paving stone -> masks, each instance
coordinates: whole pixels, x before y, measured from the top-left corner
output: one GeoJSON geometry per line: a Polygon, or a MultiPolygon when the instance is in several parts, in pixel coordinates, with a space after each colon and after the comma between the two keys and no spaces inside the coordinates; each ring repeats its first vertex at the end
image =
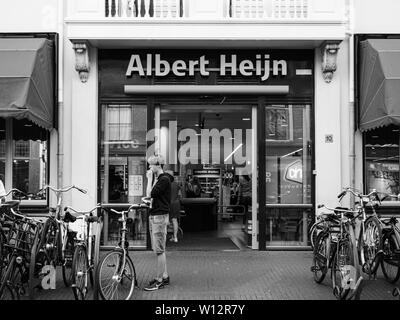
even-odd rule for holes
{"type": "MultiPolygon", "coordinates": [[[[131,251],[130,255],[134,261],[137,274],[138,284],[132,299],[139,300],[296,300],[336,300],[332,293],[331,282],[328,276],[322,284],[315,283],[310,268],[312,261],[312,251],[261,251],[244,250],[236,252],[216,251],[179,251],[167,252],[167,259],[168,271],[171,278],[171,285],[154,292],[147,292],[142,289],[154,276],[156,259],[152,251],[131,251]]],[[[391,294],[394,286],[385,281],[380,270],[376,280],[365,280],[363,291],[361,295],[361,300],[396,300],[391,294]]],[[[64,287],[61,274],[61,269],[58,268],[56,290],[43,290],[36,295],[37,300],[74,300],[72,289],[64,287]]],[[[89,295],[90,300],[93,295],[89,295]]]]}

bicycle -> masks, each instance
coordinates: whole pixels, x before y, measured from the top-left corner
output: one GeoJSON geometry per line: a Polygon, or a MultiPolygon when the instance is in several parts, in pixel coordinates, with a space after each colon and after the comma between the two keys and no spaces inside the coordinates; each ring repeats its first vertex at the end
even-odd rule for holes
{"type": "MultiPolygon", "coordinates": [[[[4,245],[6,242],[9,230],[12,223],[5,218],[8,218],[8,220],[13,219],[9,216],[13,214],[9,210],[13,208],[17,209],[19,205],[20,201],[11,200],[13,201],[7,201],[4,203],[0,203],[0,280],[5,266],[5,260],[4,245]]],[[[19,189],[13,188],[2,197],[6,198],[9,194],[13,193],[23,193],[19,189]]]]}
{"type": "MultiPolygon", "coordinates": [[[[393,283],[397,282],[400,277],[400,230],[397,226],[398,220],[395,216],[384,218],[378,216],[382,229],[382,237],[381,241],[382,245],[382,254],[380,257],[380,263],[383,274],[385,278],[389,283],[393,283]]],[[[382,201],[388,197],[394,197],[399,198],[395,195],[384,194],[384,196],[381,201],[382,201]]]]}
{"type": "Polygon", "coordinates": [[[335,214],[329,213],[324,213],[319,216],[320,221],[319,222],[321,227],[320,231],[316,237],[315,242],[313,249],[313,265],[310,270],[313,272],[314,280],[318,284],[323,282],[328,271],[328,269],[332,269],[332,263],[336,248],[338,236],[340,224],[339,218],[335,214]]]}
{"type": "Polygon", "coordinates": [[[19,299],[20,295],[25,295],[25,285],[28,285],[30,298],[33,286],[30,275],[30,265],[35,264],[36,255],[35,254],[35,247],[39,240],[39,236],[42,227],[42,223],[35,219],[23,215],[16,212],[10,207],[11,216],[7,216],[9,227],[7,239],[3,244],[3,251],[6,266],[1,278],[0,293],[1,299],[6,299],[7,297],[19,299]]]}
{"type": "Polygon", "coordinates": [[[77,233],[77,237],[75,247],[72,263],[72,288],[74,296],[76,300],[85,300],[88,293],[88,281],[94,289],[93,271],[94,272],[99,259],[100,241],[102,226],[102,216],[93,216],[93,212],[98,209],[102,209],[100,203],[96,207],[88,211],[78,211],[69,206],[65,207],[66,214],[70,214],[68,210],[70,210],[79,215],[76,219],[82,219],[83,223],[81,225],[81,232],[77,233]],[[95,232],[94,233],[92,223],[97,223],[95,232]]]}
{"type": "Polygon", "coordinates": [[[381,202],[377,192],[374,188],[370,193],[365,195],[359,192],[354,191],[352,188],[346,188],[338,197],[340,200],[349,192],[359,199],[356,203],[358,212],[357,217],[360,222],[360,228],[356,238],[357,244],[357,249],[359,253],[359,261],[363,272],[368,274],[370,279],[372,276],[376,277],[376,273],[380,263],[380,259],[383,252],[381,239],[382,237],[382,225],[375,210],[381,202]],[[366,205],[370,203],[371,204],[372,214],[367,217],[366,210],[366,205]]]}
{"type": "Polygon", "coordinates": [[[38,248],[38,254],[43,255],[43,251],[46,254],[54,268],[58,265],[62,265],[62,275],[65,286],[68,287],[72,284],[72,262],[74,250],[74,241],[76,232],[70,231],[69,224],[71,222],[71,216],[69,215],[62,217],[61,198],[62,193],[75,189],[86,195],[87,191],[73,185],[65,188],[57,189],[47,184],[39,193],[43,192],[47,189],[53,191],[57,197],[57,203],[56,208],[50,208],[49,216],[44,225],[41,239],[38,248]]]}
{"type": "Polygon", "coordinates": [[[148,209],[150,207],[146,204],[133,204],[126,210],[118,211],[110,208],[110,211],[121,216],[118,221],[121,222],[120,236],[118,245],[110,252],[103,256],[98,265],[96,272],[95,282],[97,283],[100,297],[105,300],[129,300],[133,293],[135,286],[137,286],[137,281],[135,267],[129,255],[129,243],[127,239],[127,221],[132,218],[128,218],[128,213],[132,210],[136,210],[144,208],[148,209]]]}
{"type": "MultiPolygon", "coordinates": [[[[324,207],[333,212],[330,214],[338,216],[339,229],[335,241],[336,245],[328,247],[333,249],[332,255],[329,254],[331,270],[331,277],[334,296],[338,299],[343,300],[350,300],[354,298],[354,300],[359,300],[361,292],[361,284],[363,280],[361,273],[358,256],[357,243],[355,235],[355,221],[358,217],[360,213],[358,210],[355,211],[347,209],[337,208],[330,208],[323,205],[319,205],[318,208],[324,207]]],[[[316,248],[318,248],[318,243],[316,243],[316,248]]]]}
{"type": "Polygon", "coordinates": [[[312,250],[314,250],[316,241],[317,241],[317,238],[320,232],[325,231],[328,226],[327,221],[324,219],[327,217],[318,216],[317,219],[309,228],[308,234],[309,236],[311,247],[312,250]]]}

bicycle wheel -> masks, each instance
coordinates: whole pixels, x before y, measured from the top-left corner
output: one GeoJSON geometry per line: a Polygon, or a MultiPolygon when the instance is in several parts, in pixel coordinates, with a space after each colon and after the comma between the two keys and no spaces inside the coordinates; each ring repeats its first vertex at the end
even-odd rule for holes
{"type": "Polygon", "coordinates": [[[15,263],[16,257],[17,256],[13,255],[4,273],[0,282],[0,297],[3,297],[6,293],[5,294],[6,286],[10,285],[8,283],[14,273],[15,269],[15,263]]]}
{"type": "Polygon", "coordinates": [[[362,248],[366,265],[367,265],[368,269],[366,271],[364,265],[363,268],[364,272],[372,274],[376,273],[379,266],[380,254],[378,254],[382,249],[382,241],[381,243],[382,235],[382,228],[380,223],[376,217],[372,216],[367,218],[365,222],[365,227],[364,234],[360,238],[361,243],[360,248],[362,248]]]}
{"type": "Polygon", "coordinates": [[[396,236],[393,232],[385,233],[382,239],[383,249],[383,257],[381,261],[381,267],[385,278],[389,283],[393,283],[397,282],[400,276],[400,245],[396,238],[396,236]]]}
{"type": "Polygon", "coordinates": [[[5,241],[5,236],[4,238],[3,233],[0,225],[0,280],[1,280],[3,273],[4,268],[6,264],[5,263],[5,258],[4,245],[3,245],[5,241]]]}
{"type": "Polygon", "coordinates": [[[74,241],[75,233],[69,232],[68,233],[67,238],[67,242],[65,247],[63,260],[62,263],[62,273],[64,285],[69,288],[73,282],[73,275],[72,268],[75,245],[74,241]]]}
{"type": "Polygon", "coordinates": [[[328,268],[328,260],[329,232],[322,232],[317,235],[314,249],[313,260],[313,267],[314,281],[317,283],[322,283],[326,275],[328,268]]]}
{"type": "Polygon", "coordinates": [[[332,282],[334,294],[338,299],[342,300],[346,299],[351,290],[354,289],[356,282],[358,274],[358,266],[357,259],[355,259],[355,243],[351,240],[349,235],[346,235],[346,237],[339,240],[337,246],[336,253],[335,253],[331,272],[332,278],[332,282]]]}
{"type": "Polygon", "coordinates": [[[39,250],[39,237],[38,232],[35,236],[31,250],[29,266],[28,294],[30,299],[34,299],[35,292],[38,287],[39,289],[41,285],[42,275],[42,270],[44,266],[50,262],[44,250],[39,250]]]}
{"type": "Polygon", "coordinates": [[[94,300],[98,300],[98,283],[95,278],[94,280],[93,273],[96,274],[99,262],[100,256],[100,244],[102,228],[102,218],[100,217],[96,225],[96,229],[94,237],[92,243],[92,250],[91,255],[93,262],[92,260],[92,265],[93,269],[90,270],[91,282],[93,289],[93,298],[94,300]]]}
{"type": "Polygon", "coordinates": [[[57,265],[57,255],[58,247],[57,249],[58,241],[57,237],[58,233],[58,227],[57,222],[50,218],[45,221],[41,234],[41,237],[39,246],[39,250],[44,250],[54,267],[57,265]]]}
{"type": "Polygon", "coordinates": [[[116,250],[111,252],[110,252],[103,257],[99,263],[96,274],[96,280],[98,283],[98,290],[102,299],[109,300],[129,300],[132,296],[136,281],[136,272],[132,261],[127,254],[124,262],[123,255],[123,251],[116,250]]]}
{"type": "Polygon", "coordinates": [[[78,245],[75,249],[73,257],[72,268],[72,282],[75,286],[77,295],[79,300],[85,300],[88,290],[87,286],[88,268],[88,259],[86,249],[86,247],[82,245],[78,245]]]}
{"type": "Polygon", "coordinates": [[[6,284],[3,292],[0,296],[0,300],[19,300],[19,296],[18,293],[13,290],[10,286],[6,284]]]}

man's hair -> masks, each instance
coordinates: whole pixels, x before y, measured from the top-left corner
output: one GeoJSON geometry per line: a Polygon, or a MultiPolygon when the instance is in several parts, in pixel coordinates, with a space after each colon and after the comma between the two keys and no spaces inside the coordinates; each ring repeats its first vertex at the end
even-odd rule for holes
{"type": "Polygon", "coordinates": [[[162,156],[160,155],[153,155],[149,157],[147,161],[149,164],[150,165],[160,165],[162,168],[165,163],[165,162],[162,156]]]}

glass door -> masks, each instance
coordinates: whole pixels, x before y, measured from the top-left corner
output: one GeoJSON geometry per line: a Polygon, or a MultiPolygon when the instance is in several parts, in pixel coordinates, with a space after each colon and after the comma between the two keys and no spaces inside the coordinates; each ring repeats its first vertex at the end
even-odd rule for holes
{"type": "Polygon", "coordinates": [[[299,105],[284,104],[280,105],[269,105],[265,106],[266,181],[266,247],[308,246],[307,229],[308,222],[311,218],[312,200],[312,149],[310,113],[310,105],[299,105]]]}
{"type": "MultiPolygon", "coordinates": [[[[126,209],[131,204],[141,202],[141,198],[145,195],[146,185],[146,144],[147,122],[147,106],[130,104],[102,104],[101,110],[100,151],[100,185],[101,191],[100,198],[102,203],[109,207],[117,210],[126,209]]],[[[130,218],[127,223],[129,244],[133,247],[147,247],[147,221],[146,210],[140,209],[129,213],[130,218]]],[[[104,219],[103,246],[113,246],[118,243],[120,228],[120,223],[117,215],[109,212],[104,219]]]]}

